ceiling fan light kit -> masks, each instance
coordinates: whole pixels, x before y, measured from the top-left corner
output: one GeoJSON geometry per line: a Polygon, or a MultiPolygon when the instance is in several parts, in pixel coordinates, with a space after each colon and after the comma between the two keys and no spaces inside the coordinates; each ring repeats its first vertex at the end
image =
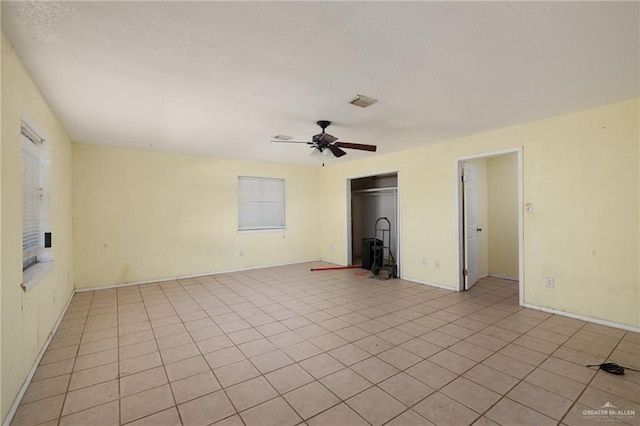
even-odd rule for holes
{"type": "MultiPolygon", "coordinates": [[[[307,144],[321,153],[328,149],[335,157],[339,158],[347,154],[342,148],[374,152],[378,149],[375,145],[371,145],[347,142],[342,142],[338,141],[338,138],[325,132],[325,129],[332,123],[327,120],[318,120],[317,125],[323,129],[321,133],[312,136],[311,141],[295,141],[288,139],[282,138],[288,136],[284,135],[279,135],[275,136],[272,142],[299,143],[307,144]]],[[[324,155],[323,157],[323,167],[324,165],[324,155]]]]}

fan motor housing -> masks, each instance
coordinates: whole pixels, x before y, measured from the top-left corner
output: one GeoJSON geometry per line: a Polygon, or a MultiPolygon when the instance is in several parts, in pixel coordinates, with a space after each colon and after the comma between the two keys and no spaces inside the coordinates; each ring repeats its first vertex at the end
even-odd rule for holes
{"type": "Polygon", "coordinates": [[[319,120],[318,122],[317,120],[317,125],[321,127],[323,130],[327,128],[331,123],[331,121],[325,120],[319,120]]]}

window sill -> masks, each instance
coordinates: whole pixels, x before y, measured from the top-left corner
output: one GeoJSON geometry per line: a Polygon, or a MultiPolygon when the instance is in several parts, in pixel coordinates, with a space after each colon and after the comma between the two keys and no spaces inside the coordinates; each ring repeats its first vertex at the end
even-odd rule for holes
{"type": "Polygon", "coordinates": [[[267,233],[281,233],[286,232],[286,228],[282,227],[284,228],[279,228],[257,229],[241,229],[237,230],[238,235],[239,234],[246,234],[267,233]]]}
{"type": "Polygon", "coordinates": [[[25,292],[33,288],[53,267],[53,261],[47,261],[43,262],[39,262],[34,265],[23,271],[23,282],[21,286],[25,292]]]}

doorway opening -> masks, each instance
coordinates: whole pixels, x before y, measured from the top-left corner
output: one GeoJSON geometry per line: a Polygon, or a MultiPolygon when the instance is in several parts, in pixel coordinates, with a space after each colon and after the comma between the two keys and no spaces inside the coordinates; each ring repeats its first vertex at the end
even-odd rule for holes
{"type": "MultiPolygon", "coordinates": [[[[384,234],[385,239],[384,244],[388,245],[398,265],[400,265],[399,241],[399,187],[398,182],[399,176],[398,171],[351,178],[347,178],[348,207],[347,218],[348,264],[368,266],[372,259],[370,251],[373,239],[381,239],[382,233],[376,230],[376,222],[379,218],[386,217],[390,222],[389,232],[384,234]]],[[[400,277],[400,266],[398,266],[397,273],[400,277]]]]}
{"type": "Polygon", "coordinates": [[[522,170],[522,148],[486,153],[456,159],[458,222],[459,278],[458,291],[465,291],[470,289],[485,277],[518,281],[520,305],[523,303],[523,225],[522,170]]]}

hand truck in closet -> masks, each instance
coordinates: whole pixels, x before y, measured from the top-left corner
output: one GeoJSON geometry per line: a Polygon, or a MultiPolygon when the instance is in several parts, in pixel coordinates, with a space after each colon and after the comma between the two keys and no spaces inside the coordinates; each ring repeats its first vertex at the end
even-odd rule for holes
{"type": "Polygon", "coordinates": [[[397,277],[397,266],[395,258],[391,249],[391,223],[387,217],[382,217],[376,220],[373,243],[373,261],[371,269],[373,274],[373,278],[384,280],[397,277]],[[379,275],[381,271],[386,271],[386,278],[384,275],[379,275]]]}

